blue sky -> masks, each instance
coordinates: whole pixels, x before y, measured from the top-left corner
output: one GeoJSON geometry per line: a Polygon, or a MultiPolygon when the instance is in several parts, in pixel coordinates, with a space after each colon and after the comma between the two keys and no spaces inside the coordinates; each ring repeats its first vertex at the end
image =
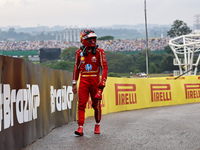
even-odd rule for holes
{"type": "MultiPolygon", "coordinates": [[[[0,0],[0,27],[11,26],[32,27],[40,25],[41,26],[53,26],[58,25],[72,27],[76,26],[79,27],[96,27],[100,26],[121,25],[133,25],[137,24],[144,23],[144,0],[0,0]]],[[[186,23],[191,26],[195,20],[194,16],[200,14],[200,0],[146,0],[147,4],[147,19],[149,24],[171,24],[177,19],[182,20],[186,23]]]]}

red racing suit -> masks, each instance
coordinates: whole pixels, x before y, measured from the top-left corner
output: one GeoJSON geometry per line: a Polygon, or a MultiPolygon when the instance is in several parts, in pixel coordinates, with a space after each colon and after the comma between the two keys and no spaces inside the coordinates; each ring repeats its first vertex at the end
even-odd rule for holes
{"type": "Polygon", "coordinates": [[[105,54],[104,50],[100,48],[96,48],[96,53],[94,54],[93,55],[92,50],[88,50],[86,49],[87,54],[83,56],[83,52],[82,49],[77,49],[76,54],[75,63],[73,73],[73,84],[76,84],[79,77],[79,72],[80,74],[80,79],[78,93],[79,100],[78,103],[78,122],[79,126],[83,126],[85,118],[85,114],[86,102],[87,104],[89,98],[89,94],[90,94],[92,101],[92,106],[95,111],[94,117],[95,116],[96,123],[99,123],[101,119],[101,101],[95,98],[95,94],[97,93],[98,87],[99,86],[103,86],[104,88],[107,77],[108,68],[105,54]],[[102,73],[102,76],[100,80],[100,77],[100,69],[102,73]]]}

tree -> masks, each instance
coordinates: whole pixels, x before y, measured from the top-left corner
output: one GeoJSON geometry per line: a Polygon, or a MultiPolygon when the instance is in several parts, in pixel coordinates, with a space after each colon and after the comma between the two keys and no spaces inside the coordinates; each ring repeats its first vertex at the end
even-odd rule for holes
{"type": "Polygon", "coordinates": [[[47,66],[45,67],[54,69],[65,70],[73,72],[71,71],[73,71],[74,63],[75,62],[71,62],[67,60],[63,60],[59,61],[55,60],[51,60],[49,61],[45,61],[47,62],[39,63],[43,66],[47,66]]]}
{"type": "Polygon", "coordinates": [[[115,38],[112,36],[102,36],[104,37],[100,37],[96,40],[113,40],[115,38]]]}
{"type": "Polygon", "coordinates": [[[151,62],[149,66],[149,73],[158,73],[158,67],[154,64],[156,63],[151,62]]]}
{"type": "Polygon", "coordinates": [[[192,32],[192,31],[187,25],[187,24],[180,20],[175,20],[173,23],[172,27],[171,28],[167,33],[167,35],[171,37],[175,37],[188,34],[192,32]]]}
{"type": "Polygon", "coordinates": [[[53,69],[66,70],[73,72],[74,64],[74,62],[70,62],[66,60],[61,60],[63,61],[60,61],[56,63],[55,63],[53,67],[55,68],[53,69]]]}
{"type": "Polygon", "coordinates": [[[160,63],[161,68],[160,66],[161,70],[162,71],[171,71],[179,69],[178,68],[178,67],[173,65],[173,61],[174,57],[173,54],[165,54],[164,57],[163,57],[161,62],[160,63]]]}
{"type": "Polygon", "coordinates": [[[169,54],[173,54],[173,52],[170,47],[169,45],[164,47],[164,51],[169,54]]]}
{"type": "Polygon", "coordinates": [[[61,59],[70,61],[74,62],[75,60],[75,54],[77,49],[78,51],[78,48],[76,47],[70,47],[65,49],[64,49],[60,56],[61,58],[61,59]]]}

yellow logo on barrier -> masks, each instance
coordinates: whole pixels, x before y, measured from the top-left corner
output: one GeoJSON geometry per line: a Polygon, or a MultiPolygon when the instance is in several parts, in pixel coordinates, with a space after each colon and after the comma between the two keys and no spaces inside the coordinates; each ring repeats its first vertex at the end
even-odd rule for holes
{"type": "Polygon", "coordinates": [[[185,89],[185,93],[186,99],[193,99],[200,98],[200,84],[184,84],[185,89]]]}
{"type": "Polygon", "coordinates": [[[152,102],[163,101],[168,101],[172,100],[172,97],[170,84],[152,84],[150,85],[151,89],[151,100],[152,102]]]}
{"type": "Polygon", "coordinates": [[[136,90],[136,85],[134,84],[115,84],[115,89],[116,101],[116,105],[122,105],[135,104],[137,103],[136,90]]]}

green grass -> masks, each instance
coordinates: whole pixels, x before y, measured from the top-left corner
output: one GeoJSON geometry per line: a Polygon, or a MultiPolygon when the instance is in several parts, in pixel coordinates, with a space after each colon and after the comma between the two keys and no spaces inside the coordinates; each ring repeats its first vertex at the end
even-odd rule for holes
{"type": "Polygon", "coordinates": [[[173,76],[172,72],[171,74],[149,74],[149,77],[168,77],[173,76]]]}

